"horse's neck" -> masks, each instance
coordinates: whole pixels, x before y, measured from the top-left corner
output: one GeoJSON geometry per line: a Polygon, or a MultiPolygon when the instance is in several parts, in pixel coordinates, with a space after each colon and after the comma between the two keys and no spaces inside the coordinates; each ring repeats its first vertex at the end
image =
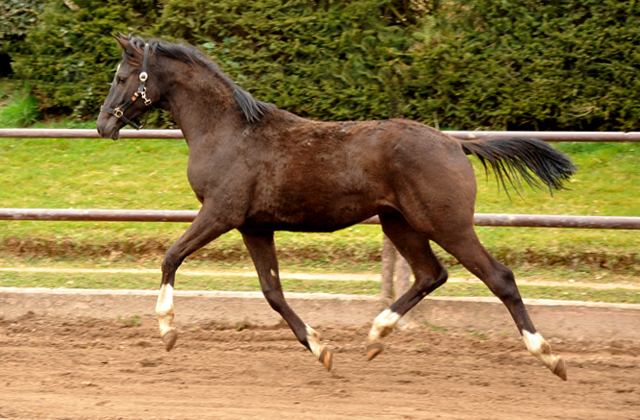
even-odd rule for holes
{"type": "Polygon", "coordinates": [[[169,110],[188,140],[192,140],[207,134],[207,137],[215,136],[216,132],[222,130],[234,123],[238,113],[234,111],[236,106],[232,88],[225,83],[220,76],[202,71],[198,72],[194,70],[184,77],[169,84],[171,90],[165,94],[169,110]]]}

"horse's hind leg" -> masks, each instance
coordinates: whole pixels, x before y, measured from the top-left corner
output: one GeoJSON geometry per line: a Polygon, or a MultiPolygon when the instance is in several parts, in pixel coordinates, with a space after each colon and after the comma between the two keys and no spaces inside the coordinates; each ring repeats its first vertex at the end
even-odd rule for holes
{"type": "Polygon", "coordinates": [[[317,359],[324,365],[327,370],[331,370],[333,362],[332,351],[320,343],[319,333],[304,323],[301,319],[291,308],[285,300],[280,280],[273,233],[272,231],[260,232],[250,232],[241,231],[244,242],[254,262],[259,278],[262,291],[269,305],[280,314],[290,327],[299,341],[312,352],[317,359]]]}
{"type": "Polygon", "coordinates": [[[566,367],[562,358],[552,354],[550,346],[536,330],[525,307],[516,284],[513,272],[489,254],[479,241],[472,225],[455,232],[448,229],[446,234],[441,233],[434,236],[434,240],[448,252],[458,259],[461,264],[485,283],[489,288],[503,303],[507,307],[521,334],[528,350],[555,374],[566,381],[566,367]]]}
{"type": "Polygon", "coordinates": [[[205,203],[193,222],[185,232],[168,250],[162,264],[162,275],[161,288],[156,307],[156,313],[159,323],[161,337],[167,351],[172,349],[177,339],[177,329],[171,325],[174,317],[173,292],[175,277],[175,273],[186,257],[207,244],[222,234],[230,230],[229,225],[220,221],[205,203]]]}
{"type": "Polygon", "coordinates": [[[366,350],[368,359],[371,360],[383,350],[381,339],[390,333],[400,319],[404,315],[427,295],[446,282],[448,273],[432,251],[427,238],[414,230],[399,212],[383,213],[379,215],[381,220],[383,230],[410,265],[415,277],[415,282],[409,290],[374,320],[373,325],[368,337],[368,342],[366,350]]]}

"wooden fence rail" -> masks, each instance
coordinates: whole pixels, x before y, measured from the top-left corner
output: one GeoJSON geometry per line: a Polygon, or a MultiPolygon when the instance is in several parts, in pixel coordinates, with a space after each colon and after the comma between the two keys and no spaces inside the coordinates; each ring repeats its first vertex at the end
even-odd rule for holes
{"type": "MultiPolygon", "coordinates": [[[[0,208],[0,220],[62,221],[91,221],[114,222],[192,222],[199,211],[194,210],[135,210],[71,209],[34,209],[0,208]]],[[[640,217],[572,216],[568,216],[513,214],[490,214],[476,213],[474,217],[474,225],[479,226],[538,227],[555,228],[608,229],[628,229],[635,230],[640,229],[640,217]]],[[[364,224],[379,224],[379,218],[375,216],[360,223],[364,224]]]]}
{"type": "MultiPolygon", "coordinates": [[[[506,131],[444,131],[449,135],[461,139],[473,139],[507,137],[533,137],[550,142],[640,142],[640,132],[562,132],[506,131]]],[[[76,138],[80,139],[101,138],[95,129],[30,129],[6,128],[0,130],[0,138],[76,138]]],[[[184,139],[183,133],[179,129],[167,130],[158,130],[154,129],[138,130],[124,129],[120,131],[120,139],[184,139]]]]}

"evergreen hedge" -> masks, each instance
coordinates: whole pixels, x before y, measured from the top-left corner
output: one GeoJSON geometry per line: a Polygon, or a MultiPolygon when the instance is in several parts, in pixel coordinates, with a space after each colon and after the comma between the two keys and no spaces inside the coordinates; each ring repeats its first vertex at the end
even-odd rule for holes
{"type": "Polygon", "coordinates": [[[437,112],[448,126],[466,128],[566,130],[630,130],[639,128],[640,111],[638,96],[640,85],[640,4],[634,1],[624,2],[613,0],[504,0],[499,2],[490,0],[457,0],[440,9],[440,15],[430,17],[419,34],[421,42],[416,44],[411,69],[408,117],[415,118],[437,112]]]}
{"type": "Polygon", "coordinates": [[[212,56],[235,81],[258,98],[307,117],[329,120],[368,119],[402,116],[447,128],[466,129],[567,129],[632,130],[638,127],[640,112],[634,101],[640,82],[640,6],[635,1],[593,0],[505,0],[498,2],[488,0],[418,1],[386,0],[313,1],[309,0],[217,0],[75,0],[79,10],[72,10],[61,0],[45,0],[44,11],[38,15],[39,23],[28,30],[22,54],[13,66],[20,77],[33,80],[43,109],[71,112],[80,117],[94,117],[105,95],[120,55],[116,44],[108,35],[117,31],[128,32],[138,28],[137,34],[193,43],[212,56]]]}
{"type": "Polygon", "coordinates": [[[19,52],[24,46],[23,42],[28,32],[37,24],[38,16],[43,10],[42,2],[38,0],[4,0],[0,5],[0,53],[13,52],[19,52]]]}
{"type": "Polygon", "coordinates": [[[25,49],[25,43],[23,42],[29,30],[36,25],[38,16],[41,12],[43,8],[40,0],[4,0],[0,5],[0,77],[5,77],[12,74],[11,62],[12,60],[9,53],[17,54],[25,49]]]}
{"type": "Polygon", "coordinates": [[[405,28],[387,24],[381,15],[380,2],[371,0],[328,2],[325,7],[314,5],[307,0],[282,1],[278,0],[263,0],[251,2],[232,0],[212,1],[202,0],[173,0],[166,3],[160,20],[154,29],[156,33],[171,34],[175,37],[203,47],[234,80],[257,97],[303,116],[334,120],[384,118],[392,117],[394,112],[390,104],[397,87],[393,85],[392,63],[397,60],[398,54],[409,47],[405,28]]]}
{"type": "Polygon", "coordinates": [[[15,61],[14,68],[19,77],[33,82],[32,87],[40,102],[41,108],[48,111],[71,113],[79,118],[95,116],[108,91],[107,83],[111,81],[117,64],[120,60],[121,49],[108,35],[119,31],[128,32],[132,26],[144,24],[151,15],[155,2],[147,0],[76,0],[72,3],[55,0],[48,0],[38,18],[38,24],[30,29],[25,40],[29,54],[21,54],[15,61]]]}

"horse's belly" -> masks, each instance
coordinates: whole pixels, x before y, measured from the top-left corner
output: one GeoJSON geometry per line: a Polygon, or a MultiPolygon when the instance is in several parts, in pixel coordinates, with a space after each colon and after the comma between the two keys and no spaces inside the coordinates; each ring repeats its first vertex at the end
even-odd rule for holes
{"type": "Polygon", "coordinates": [[[334,231],[360,222],[378,213],[380,208],[389,204],[384,192],[389,189],[368,177],[363,169],[348,171],[327,164],[316,166],[313,175],[296,177],[290,174],[279,178],[266,178],[257,186],[251,198],[250,210],[247,214],[246,222],[257,227],[262,226],[275,230],[306,231],[334,231]]]}
{"type": "Polygon", "coordinates": [[[279,230],[306,232],[330,232],[342,229],[360,222],[373,216],[379,212],[373,206],[369,206],[356,209],[338,209],[320,208],[310,209],[303,206],[293,206],[286,209],[271,208],[270,211],[259,211],[252,214],[246,218],[243,227],[256,229],[279,230]]]}

